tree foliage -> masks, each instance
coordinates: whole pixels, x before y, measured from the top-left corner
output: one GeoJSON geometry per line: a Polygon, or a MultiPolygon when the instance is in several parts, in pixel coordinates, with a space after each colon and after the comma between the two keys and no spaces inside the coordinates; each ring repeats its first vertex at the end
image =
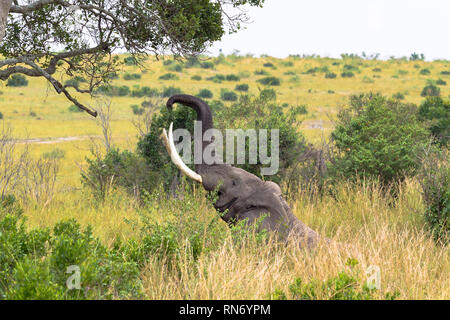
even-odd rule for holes
{"type": "Polygon", "coordinates": [[[230,10],[244,5],[261,6],[264,0],[155,0],[151,1],[139,0],[130,1],[116,0],[38,0],[34,1],[18,0],[11,5],[6,25],[4,38],[0,46],[0,53],[4,58],[0,63],[0,80],[6,80],[16,72],[29,76],[46,78],[58,93],[64,93],[66,97],[76,105],[93,115],[97,113],[82,105],[72,95],[68,89],[84,93],[92,93],[95,88],[109,81],[122,61],[111,54],[117,49],[126,49],[138,63],[146,53],[162,54],[170,52],[177,56],[191,56],[202,52],[215,41],[220,40],[226,31],[234,32],[240,29],[241,23],[247,20],[245,13],[232,14],[230,10]],[[82,85],[62,84],[55,76],[56,71],[62,71],[66,80],[80,75],[89,80],[82,85]]]}

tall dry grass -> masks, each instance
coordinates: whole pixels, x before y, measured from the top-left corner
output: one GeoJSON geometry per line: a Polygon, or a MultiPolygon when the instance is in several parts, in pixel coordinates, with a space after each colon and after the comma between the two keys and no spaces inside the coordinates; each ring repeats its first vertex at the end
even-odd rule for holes
{"type": "MultiPolygon", "coordinates": [[[[268,244],[262,244],[248,239],[237,248],[230,238],[221,245],[218,249],[202,254],[195,263],[186,255],[180,255],[177,269],[158,259],[150,259],[142,273],[145,296],[150,299],[267,299],[274,290],[278,289],[288,293],[290,284],[299,277],[305,282],[314,280],[323,281],[335,277],[341,271],[347,268],[346,263],[349,258],[357,259],[361,281],[366,281],[364,272],[371,265],[377,265],[381,271],[381,287],[373,297],[383,299],[388,292],[398,292],[398,299],[450,299],[450,272],[448,248],[437,245],[427,233],[421,215],[423,208],[417,183],[413,181],[407,181],[401,189],[395,205],[389,203],[381,189],[374,183],[363,183],[359,186],[343,184],[337,188],[336,196],[325,196],[321,199],[312,201],[302,194],[291,205],[294,212],[302,221],[331,238],[332,242],[330,246],[322,245],[312,252],[307,252],[300,249],[293,243],[281,246],[272,241],[268,244]]],[[[322,299],[329,299],[331,294],[320,290],[315,298],[322,299]]],[[[199,216],[208,213],[198,212],[199,216]]]]}

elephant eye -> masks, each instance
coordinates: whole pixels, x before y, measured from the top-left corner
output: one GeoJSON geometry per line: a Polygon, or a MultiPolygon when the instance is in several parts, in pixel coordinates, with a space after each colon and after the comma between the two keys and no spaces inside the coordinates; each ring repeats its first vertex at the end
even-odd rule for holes
{"type": "Polygon", "coordinates": [[[222,195],[222,191],[219,190],[218,192],[218,196],[221,196],[222,195]]]}

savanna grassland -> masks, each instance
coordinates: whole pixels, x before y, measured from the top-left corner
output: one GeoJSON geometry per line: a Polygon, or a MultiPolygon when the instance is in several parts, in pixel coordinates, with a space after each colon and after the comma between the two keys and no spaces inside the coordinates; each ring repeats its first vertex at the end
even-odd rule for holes
{"type": "MultiPolygon", "coordinates": [[[[123,263],[122,272],[127,273],[128,263],[135,263],[136,281],[120,289],[112,285],[108,295],[79,295],[74,298],[214,299],[343,299],[347,298],[362,299],[450,299],[450,264],[448,247],[438,243],[429,235],[424,218],[425,206],[419,183],[415,178],[405,179],[394,197],[374,181],[340,182],[333,193],[315,197],[301,190],[289,190],[287,198],[294,213],[300,220],[332,240],[332,246],[320,246],[313,252],[302,251],[293,244],[281,246],[271,239],[265,240],[238,227],[231,230],[220,220],[201,188],[187,185],[182,197],[168,199],[161,190],[151,195],[142,203],[121,190],[111,191],[104,202],[96,202],[88,190],[81,185],[80,167],[86,167],[85,158],[90,156],[93,143],[101,144],[102,128],[89,114],[69,111],[70,103],[61,95],[57,95],[44,79],[27,78],[29,86],[15,87],[2,85],[0,99],[3,126],[12,126],[15,138],[30,139],[28,146],[32,155],[37,158],[56,149],[62,150],[54,195],[46,202],[31,201],[21,203],[26,229],[51,228],[60,222],[74,217],[83,229],[92,225],[93,235],[123,263]],[[380,267],[381,287],[377,290],[369,290],[365,285],[367,277],[366,270],[371,264],[380,267]],[[153,249],[163,242],[169,249],[161,250],[153,249]],[[71,138],[63,142],[57,138],[71,138]],[[123,248],[117,243],[127,243],[123,248]]],[[[248,84],[248,93],[256,95],[266,87],[275,89],[278,103],[290,106],[306,105],[307,113],[298,116],[302,121],[298,129],[310,143],[316,144],[328,139],[339,109],[348,104],[349,95],[373,91],[419,105],[423,101],[422,90],[427,84],[441,79],[440,96],[450,97],[450,61],[368,60],[346,56],[341,59],[290,56],[285,59],[231,55],[211,58],[201,57],[199,63],[188,67],[185,61],[166,62],[171,59],[150,57],[140,67],[125,64],[112,84],[117,87],[128,86],[131,93],[124,96],[94,98],[78,95],[79,100],[95,109],[106,101],[111,103],[112,117],[110,122],[113,144],[121,149],[135,150],[138,132],[131,122],[136,118],[131,106],[140,106],[148,97],[133,97],[131,92],[146,86],[161,92],[172,85],[193,96],[208,88],[214,96],[210,100],[221,100],[221,89],[227,89],[241,95],[235,89],[238,84],[248,84]],[[270,76],[276,77],[281,83],[274,85],[264,85],[257,80],[270,76]],[[140,74],[140,79],[124,80],[125,74],[140,74]],[[164,80],[159,77],[171,73],[174,79],[164,80]]],[[[64,297],[59,293],[50,293],[47,297],[64,297]]],[[[11,297],[21,297],[19,287],[11,297]]],[[[18,148],[24,148],[26,140],[18,148]]]]}

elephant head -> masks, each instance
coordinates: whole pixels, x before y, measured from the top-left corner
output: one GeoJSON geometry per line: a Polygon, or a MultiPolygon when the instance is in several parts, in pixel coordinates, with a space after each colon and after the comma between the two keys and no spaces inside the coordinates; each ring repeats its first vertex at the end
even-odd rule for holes
{"type": "MultiPolygon", "coordinates": [[[[262,180],[258,177],[242,169],[226,164],[205,164],[202,159],[201,163],[195,165],[195,172],[184,164],[177,152],[174,144],[171,123],[168,135],[164,128],[162,137],[169,155],[176,166],[189,177],[202,184],[207,191],[217,190],[218,199],[214,204],[215,209],[220,212],[223,220],[230,225],[246,219],[248,225],[257,224],[259,230],[265,230],[277,233],[280,238],[287,239],[293,236],[298,237],[300,242],[310,248],[316,246],[318,239],[318,234],[300,221],[292,212],[283,197],[279,186],[275,183],[262,180]]],[[[170,110],[174,104],[179,103],[191,107],[197,112],[197,120],[202,122],[202,134],[213,127],[212,114],[208,105],[200,99],[189,95],[180,94],[170,97],[166,105],[170,110]]],[[[202,142],[203,149],[211,142],[202,142]]]]}

